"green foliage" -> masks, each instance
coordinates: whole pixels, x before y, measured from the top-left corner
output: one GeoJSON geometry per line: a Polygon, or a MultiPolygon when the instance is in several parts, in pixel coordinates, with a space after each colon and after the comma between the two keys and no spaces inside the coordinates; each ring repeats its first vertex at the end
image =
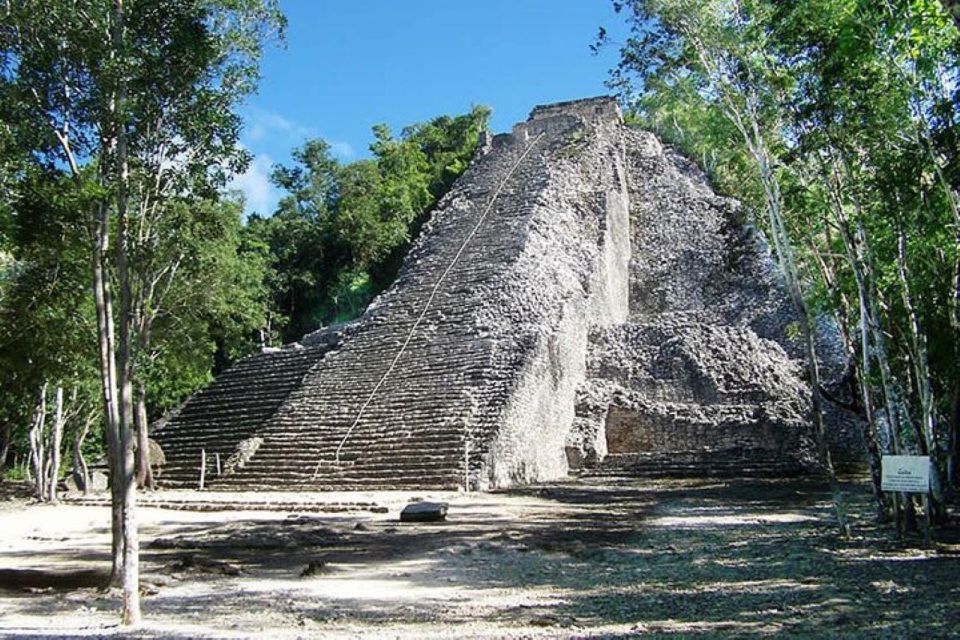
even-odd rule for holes
{"type": "Polygon", "coordinates": [[[269,282],[276,316],[272,327],[280,329],[283,341],[291,341],[324,324],[352,319],[362,312],[370,300],[393,280],[407,246],[417,233],[428,211],[467,167],[491,112],[487,108],[475,107],[470,113],[454,117],[442,116],[425,123],[406,127],[400,137],[395,137],[385,125],[374,126],[373,158],[343,165],[332,157],[328,143],[312,139],[293,153],[294,166],[275,166],[271,180],[288,194],[281,199],[277,212],[269,218],[251,217],[246,233],[247,241],[267,250],[271,267],[269,282]]]}
{"type": "MultiPolygon", "coordinates": [[[[113,294],[117,345],[124,341],[132,355],[131,380],[145,393],[152,415],[164,411],[209,379],[216,355],[221,363],[249,350],[256,330],[266,325],[266,254],[242,246],[241,208],[236,202],[220,201],[218,193],[231,173],[242,170],[249,157],[237,144],[241,123],[234,106],[256,87],[262,46],[285,27],[275,0],[133,0],[124,3],[120,31],[113,1],[23,0],[0,8],[0,340],[0,362],[5,374],[0,406],[0,440],[6,445],[11,427],[15,447],[20,446],[40,384],[63,385],[72,401],[68,429],[75,428],[101,406],[97,321],[92,298],[94,230],[100,219],[112,230],[102,264],[113,294]],[[128,172],[121,169],[119,138],[123,132],[128,172]],[[117,268],[122,253],[130,269],[117,268]]],[[[94,452],[102,446],[96,428],[86,445],[94,452]]],[[[122,369],[126,351],[116,347],[112,356],[122,369]]]]}
{"type": "MultiPolygon", "coordinates": [[[[249,353],[256,345],[254,340],[257,330],[267,325],[267,306],[266,261],[263,255],[243,245],[242,204],[233,200],[172,201],[158,228],[152,256],[161,265],[175,265],[177,272],[166,287],[155,295],[149,309],[154,315],[150,345],[139,354],[142,359],[140,368],[147,381],[148,405],[156,416],[174,405],[211,379],[212,369],[249,353]]],[[[156,269],[139,264],[142,273],[157,273],[156,269]]]]}
{"type": "Polygon", "coordinates": [[[89,291],[90,263],[81,211],[84,205],[70,181],[33,169],[21,182],[11,230],[16,268],[11,271],[0,304],[0,367],[3,371],[3,392],[0,396],[0,423],[10,426],[14,442],[23,443],[40,386],[47,382],[63,385],[69,395],[76,390],[74,409],[85,405],[85,412],[96,411],[99,405],[94,309],[89,291]]]}

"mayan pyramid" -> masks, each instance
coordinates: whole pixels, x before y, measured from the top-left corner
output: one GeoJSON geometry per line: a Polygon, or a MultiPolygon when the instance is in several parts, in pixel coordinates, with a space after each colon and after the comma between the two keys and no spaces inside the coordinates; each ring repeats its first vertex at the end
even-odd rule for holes
{"type": "MultiPolygon", "coordinates": [[[[482,489],[559,478],[571,473],[784,473],[811,468],[813,446],[800,346],[789,337],[794,317],[763,239],[745,223],[737,202],[716,195],[698,169],[647,133],[624,126],[616,100],[604,97],[538,107],[509,133],[485,140],[469,168],[440,202],[408,254],[396,280],[355,322],[306,335],[300,342],[242,360],[193,397],[152,434],[167,455],[160,482],[170,487],[197,487],[203,459],[206,488],[230,490],[446,488],[482,489]]],[[[850,449],[856,419],[831,406],[828,423],[837,450],[850,449]]],[[[838,377],[845,362],[827,328],[821,337],[822,366],[829,379],[838,377]]]]}

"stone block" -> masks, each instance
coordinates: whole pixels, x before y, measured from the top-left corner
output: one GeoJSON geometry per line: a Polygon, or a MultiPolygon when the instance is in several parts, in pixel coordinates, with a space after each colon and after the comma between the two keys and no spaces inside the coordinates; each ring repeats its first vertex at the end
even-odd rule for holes
{"type": "Polygon", "coordinates": [[[407,505],[401,512],[400,517],[400,522],[436,522],[445,520],[448,510],[448,503],[438,502],[414,502],[407,505]]]}

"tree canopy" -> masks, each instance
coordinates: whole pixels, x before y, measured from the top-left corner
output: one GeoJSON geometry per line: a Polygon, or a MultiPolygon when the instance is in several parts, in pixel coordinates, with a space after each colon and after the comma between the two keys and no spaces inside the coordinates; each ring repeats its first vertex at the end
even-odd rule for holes
{"type": "Polygon", "coordinates": [[[333,158],[329,144],[322,140],[310,140],[293,152],[293,165],[273,167],[272,181],[286,193],[273,217],[251,217],[246,234],[248,241],[267,248],[274,327],[284,342],[294,341],[307,332],[326,324],[351,319],[359,314],[374,295],[392,282],[408,245],[418,232],[427,213],[468,165],[491,112],[485,107],[474,107],[469,113],[457,116],[442,116],[425,123],[408,126],[396,138],[384,124],[373,127],[372,158],[344,164],[333,158]]]}

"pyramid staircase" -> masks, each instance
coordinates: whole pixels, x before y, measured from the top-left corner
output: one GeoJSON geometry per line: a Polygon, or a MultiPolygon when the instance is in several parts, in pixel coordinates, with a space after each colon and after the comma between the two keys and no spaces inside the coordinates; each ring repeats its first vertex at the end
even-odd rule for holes
{"type": "Polygon", "coordinates": [[[240,360],[194,396],[163,424],[157,427],[150,436],[161,445],[166,459],[158,481],[166,488],[198,488],[201,459],[206,458],[208,478],[215,475],[217,456],[225,463],[241,442],[255,436],[258,430],[301,383],[308,370],[322,359],[328,349],[325,345],[306,348],[292,348],[259,354],[240,360]]]}
{"type": "Polygon", "coordinates": [[[502,409],[516,385],[516,376],[532,351],[521,344],[506,349],[494,336],[486,318],[525,315],[522,309],[489,310],[489,301],[510,290],[509,268],[526,249],[526,228],[543,199],[549,160],[568,140],[571,126],[582,128],[580,120],[566,116],[550,120],[551,130],[498,136],[438,206],[411,249],[396,280],[351,327],[348,338],[317,346],[312,335],[301,340],[303,348],[258,356],[237,364],[187,403],[181,412],[153,436],[163,447],[168,461],[159,481],[169,487],[197,486],[201,448],[206,454],[205,488],[212,490],[258,490],[453,489],[465,486],[487,461],[502,409]],[[218,453],[221,461],[254,436],[257,447],[241,466],[218,473],[212,461],[218,453]]]}

